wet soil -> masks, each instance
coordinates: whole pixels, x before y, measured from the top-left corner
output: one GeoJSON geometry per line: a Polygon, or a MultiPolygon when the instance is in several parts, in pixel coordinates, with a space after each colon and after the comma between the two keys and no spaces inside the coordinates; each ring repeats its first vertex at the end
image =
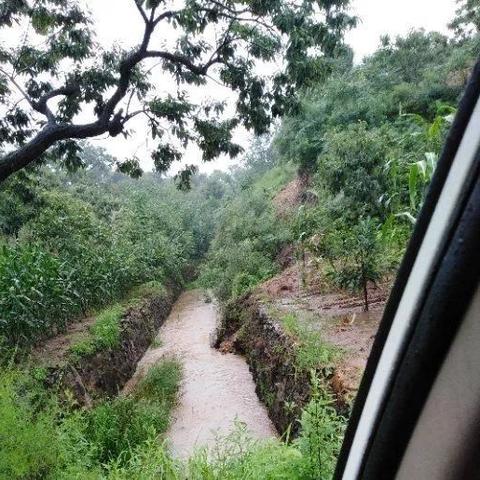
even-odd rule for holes
{"type": "Polygon", "coordinates": [[[31,356],[34,363],[38,363],[45,366],[56,366],[64,364],[67,360],[67,355],[71,345],[88,337],[90,328],[96,320],[94,315],[68,325],[65,333],[60,334],[45,341],[32,350],[31,356]]]}
{"type": "Polygon", "coordinates": [[[44,367],[46,371],[45,386],[56,388],[61,394],[61,398],[69,399],[74,398],[78,405],[92,406],[96,400],[117,395],[135,371],[138,362],[143,356],[163,322],[167,318],[178,292],[172,288],[160,295],[148,296],[127,308],[120,320],[120,336],[118,344],[110,348],[96,350],[79,356],[70,354],[70,346],[75,342],[89,336],[89,329],[96,318],[91,317],[69,325],[65,334],[59,335],[48,340],[32,352],[30,360],[32,365],[44,367]]]}
{"type": "Polygon", "coordinates": [[[340,349],[342,353],[330,383],[335,392],[351,403],[356,393],[372,347],[390,289],[391,281],[387,280],[383,284],[369,286],[369,312],[364,312],[363,298],[343,291],[332,291],[330,287],[322,283],[323,276],[310,265],[307,265],[308,289],[302,289],[300,285],[300,273],[298,264],[294,264],[259,287],[258,292],[263,301],[282,313],[294,313],[299,321],[320,332],[324,340],[340,349]]]}
{"type": "Polygon", "coordinates": [[[216,439],[231,432],[236,421],[243,422],[253,438],[269,438],[277,436],[276,431],[268,416],[266,409],[255,394],[255,385],[247,364],[243,358],[231,353],[222,353],[211,346],[215,329],[217,325],[217,307],[212,303],[208,303],[201,290],[184,292],[175,305],[167,320],[160,329],[156,343],[161,346],[150,348],[139,363],[135,374],[125,387],[126,392],[130,391],[149,368],[164,357],[178,357],[183,365],[183,378],[180,391],[180,399],[173,415],[174,419],[167,435],[173,455],[182,459],[190,456],[197,447],[215,445],[216,439]]]}

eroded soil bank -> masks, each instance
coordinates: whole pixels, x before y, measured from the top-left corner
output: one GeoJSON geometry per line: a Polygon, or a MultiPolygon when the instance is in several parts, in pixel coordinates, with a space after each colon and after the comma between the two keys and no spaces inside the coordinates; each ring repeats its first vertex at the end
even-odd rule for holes
{"type": "Polygon", "coordinates": [[[326,388],[338,413],[348,417],[372,346],[387,296],[388,286],[377,287],[371,286],[369,290],[371,303],[369,312],[363,312],[363,299],[344,292],[323,291],[317,286],[306,291],[300,288],[298,266],[294,265],[260,286],[253,292],[226,304],[216,344],[222,351],[237,352],[245,356],[255,379],[257,394],[267,407],[270,416],[280,434],[288,430],[291,436],[298,434],[301,412],[311,398],[311,376],[313,372],[326,388]],[[324,362],[321,357],[315,366],[306,368],[299,364],[297,357],[302,341],[295,335],[285,329],[281,319],[293,314],[298,325],[313,334],[320,333],[323,344],[338,351],[335,360],[324,362]]]}
{"type": "Polygon", "coordinates": [[[276,431],[268,416],[265,406],[260,402],[255,392],[255,385],[246,362],[242,357],[231,353],[223,354],[211,346],[218,315],[216,305],[207,302],[201,290],[184,292],[175,305],[167,320],[160,329],[157,339],[139,363],[134,377],[126,384],[125,391],[129,391],[149,368],[165,356],[174,356],[180,359],[183,365],[183,379],[180,392],[180,401],[173,415],[174,420],[167,434],[172,452],[177,457],[186,458],[198,447],[203,446],[212,447],[218,436],[224,436],[232,431],[235,421],[243,422],[253,438],[267,438],[277,436],[276,431]]]}
{"type": "Polygon", "coordinates": [[[88,318],[70,325],[66,333],[50,339],[37,348],[32,353],[32,364],[44,368],[49,372],[45,383],[62,391],[69,390],[79,405],[91,406],[96,397],[115,396],[132,376],[139,361],[151,343],[158,329],[167,317],[177,296],[177,289],[171,288],[162,293],[146,297],[133,306],[127,308],[120,321],[120,341],[115,348],[103,349],[79,358],[72,358],[68,351],[71,345],[86,335],[95,318],[88,318]]]}

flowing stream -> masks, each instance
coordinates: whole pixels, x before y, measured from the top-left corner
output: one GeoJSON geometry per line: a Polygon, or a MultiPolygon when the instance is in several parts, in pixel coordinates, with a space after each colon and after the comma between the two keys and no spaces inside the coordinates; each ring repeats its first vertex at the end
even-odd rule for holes
{"type": "Polygon", "coordinates": [[[214,446],[216,437],[228,434],[232,429],[236,420],[244,423],[253,438],[269,438],[277,436],[275,429],[269,418],[265,407],[256,396],[254,382],[245,360],[240,356],[232,354],[223,354],[210,346],[210,338],[216,328],[217,310],[213,303],[206,303],[202,290],[192,290],[182,294],[158,334],[157,340],[158,348],[150,348],[139,363],[136,373],[126,387],[127,392],[149,368],[165,356],[174,356],[180,359],[183,365],[183,378],[180,391],[179,403],[173,414],[173,420],[167,435],[173,455],[179,458],[185,458],[191,455],[196,448],[202,446],[214,446]]]}

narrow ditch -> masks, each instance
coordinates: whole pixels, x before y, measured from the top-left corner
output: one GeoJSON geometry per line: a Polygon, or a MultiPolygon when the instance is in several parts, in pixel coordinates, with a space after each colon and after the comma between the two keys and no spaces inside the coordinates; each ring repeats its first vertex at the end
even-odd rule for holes
{"type": "Polygon", "coordinates": [[[214,446],[216,439],[231,432],[236,421],[244,423],[253,438],[272,438],[277,436],[276,430],[268,416],[267,410],[255,394],[255,384],[246,362],[242,357],[231,353],[222,353],[211,347],[211,338],[216,328],[218,311],[214,304],[207,302],[201,289],[183,293],[174,306],[169,316],[160,329],[156,341],[140,361],[134,375],[125,387],[125,391],[129,392],[150,367],[165,357],[173,356],[181,360],[183,367],[183,378],[181,386],[179,403],[173,414],[173,422],[167,434],[172,454],[179,458],[188,458],[196,448],[203,446],[214,446]]]}

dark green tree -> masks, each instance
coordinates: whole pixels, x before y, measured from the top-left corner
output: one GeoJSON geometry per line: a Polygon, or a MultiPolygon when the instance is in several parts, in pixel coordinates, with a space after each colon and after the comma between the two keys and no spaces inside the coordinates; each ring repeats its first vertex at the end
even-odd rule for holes
{"type": "Polygon", "coordinates": [[[457,10],[455,19],[451,22],[450,26],[458,36],[464,38],[480,32],[480,0],[456,0],[459,5],[457,10]]]}
{"type": "MultiPolygon", "coordinates": [[[[148,120],[151,137],[159,144],[152,155],[157,171],[165,171],[173,161],[180,159],[187,144],[194,142],[201,148],[205,162],[221,154],[237,155],[242,149],[232,141],[232,131],[239,123],[258,134],[266,132],[274,118],[294,108],[296,89],[324,75],[329,67],[329,59],[340,46],[343,32],[356,21],[345,12],[350,0],[186,0],[180,8],[174,1],[150,0],[132,0],[144,25],[143,37],[135,48],[103,50],[95,40],[90,17],[76,0],[7,0],[0,4],[0,30],[28,26],[33,35],[25,35],[21,44],[0,47],[0,99],[7,112],[0,121],[0,148],[7,152],[0,159],[0,182],[17,171],[45,159],[47,153],[70,168],[82,165],[78,140],[108,134],[113,137],[127,133],[126,124],[134,117],[142,115],[148,120]],[[210,75],[237,93],[236,112],[230,117],[224,114],[224,103],[196,104],[189,101],[185,88],[189,85],[203,86],[210,75]],[[163,72],[171,75],[178,85],[175,95],[156,96],[152,71],[152,61],[160,62],[163,72]],[[283,69],[267,78],[255,69],[259,62],[270,62],[283,56],[283,69]],[[93,117],[87,123],[78,123],[78,114],[93,110],[93,117]],[[164,48],[165,40],[172,40],[173,27],[178,34],[174,48],[164,48]]],[[[130,159],[121,166],[122,170],[135,176],[141,174],[137,159],[130,159]]],[[[181,179],[189,180],[189,172],[182,172],[181,179]]]]}

